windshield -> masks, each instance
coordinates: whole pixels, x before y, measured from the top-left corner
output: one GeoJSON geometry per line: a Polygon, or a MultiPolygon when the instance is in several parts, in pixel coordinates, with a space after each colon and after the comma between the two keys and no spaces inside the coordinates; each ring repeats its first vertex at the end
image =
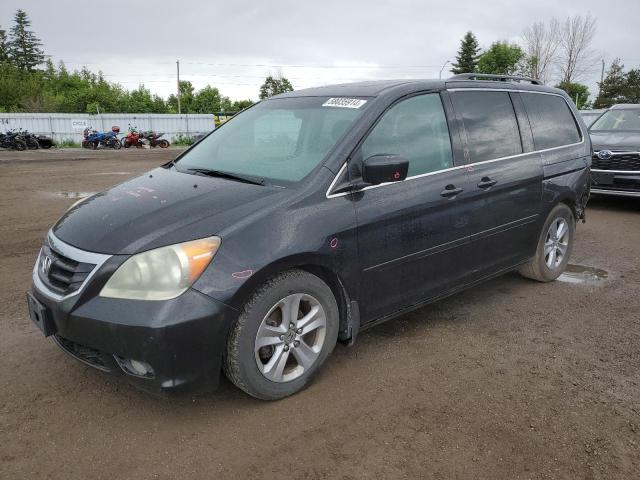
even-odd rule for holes
{"type": "Polygon", "coordinates": [[[590,128],[591,131],[640,131],[640,107],[639,109],[609,110],[596,120],[590,128]]]}
{"type": "Polygon", "coordinates": [[[183,171],[205,169],[263,179],[267,182],[281,185],[299,181],[316,167],[364,109],[367,103],[365,99],[344,101],[323,97],[298,97],[292,98],[274,99],[262,102],[235,117],[219,129],[215,131],[186,153],[177,163],[177,169],[183,171]]]}

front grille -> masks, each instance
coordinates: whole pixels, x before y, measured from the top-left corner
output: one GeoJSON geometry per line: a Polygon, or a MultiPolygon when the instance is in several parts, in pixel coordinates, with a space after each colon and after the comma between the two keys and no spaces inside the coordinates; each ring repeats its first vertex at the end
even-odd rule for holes
{"type": "Polygon", "coordinates": [[[598,158],[597,154],[594,154],[592,158],[592,169],[605,170],[636,171],[640,171],[640,153],[636,152],[630,153],[617,152],[610,159],[604,160],[598,158]]]}
{"type": "Polygon", "coordinates": [[[38,274],[43,283],[54,292],[63,295],[67,295],[77,291],[96,266],[95,264],[85,263],[79,262],[64,256],[51,248],[47,245],[43,245],[42,251],[38,268],[38,274]]]}
{"type": "Polygon", "coordinates": [[[112,370],[105,359],[106,355],[98,350],[85,346],[67,339],[58,335],[54,335],[53,338],[60,348],[73,357],[98,369],[108,372],[112,370]]]}

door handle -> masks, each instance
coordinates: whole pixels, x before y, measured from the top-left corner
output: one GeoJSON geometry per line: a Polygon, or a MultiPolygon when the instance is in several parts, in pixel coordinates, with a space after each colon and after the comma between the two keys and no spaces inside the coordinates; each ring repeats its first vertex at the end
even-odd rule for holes
{"type": "Polygon", "coordinates": [[[495,180],[485,176],[486,177],[482,177],[481,181],[477,184],[477,187],[481,189],[488,189],[498,183],[497,180],[495,180]]]}
{"type": "Polygon", "coordinates": [[[441,193],[440,196],[448,198],[452,198],[456,196],[460,193],[464,191],[462,188],[458,188],[454,185],[449,183],[441,193]]]}

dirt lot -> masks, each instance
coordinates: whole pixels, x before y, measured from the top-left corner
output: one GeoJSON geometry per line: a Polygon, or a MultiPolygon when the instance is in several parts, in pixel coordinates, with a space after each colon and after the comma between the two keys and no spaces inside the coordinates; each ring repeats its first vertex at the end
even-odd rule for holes
{"type": "Polygon", "coordinates": [[[449,478],[524,479],[532,478],[629,479],[640,475],[640,201],[595,198],[589,206],[586,225],[579,225],[573,263],[607,270],[607,279],[538,285],[513,273],[365,332],[353,348],[338,346],[323,372],[309,389],[284,401],[265,403],[251,399],[226,383],[215,393],[169,399],[154,398],[71,359],[40,334],[27,318],[24,294],[29,289],[32,264],[47,228],[74,200],[61,192],[94,192],[165,162],[178,150],[163,151],[72,151],[23,153],[0,153],[0,396],[0,478],[112,479],[163,478],[449,478]]]}

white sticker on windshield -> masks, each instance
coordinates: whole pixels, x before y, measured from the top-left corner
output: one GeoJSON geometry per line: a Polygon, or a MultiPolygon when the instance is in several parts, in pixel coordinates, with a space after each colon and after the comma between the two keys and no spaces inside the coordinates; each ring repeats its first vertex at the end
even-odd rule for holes
{"type": "Polygon", "coordinates": [[[366,104],[367,100],[352,98],[336,97],[338,98],[331,98],[322,104],[323,107],[330,107],[353,108],[357,109],[366,104]]]}

